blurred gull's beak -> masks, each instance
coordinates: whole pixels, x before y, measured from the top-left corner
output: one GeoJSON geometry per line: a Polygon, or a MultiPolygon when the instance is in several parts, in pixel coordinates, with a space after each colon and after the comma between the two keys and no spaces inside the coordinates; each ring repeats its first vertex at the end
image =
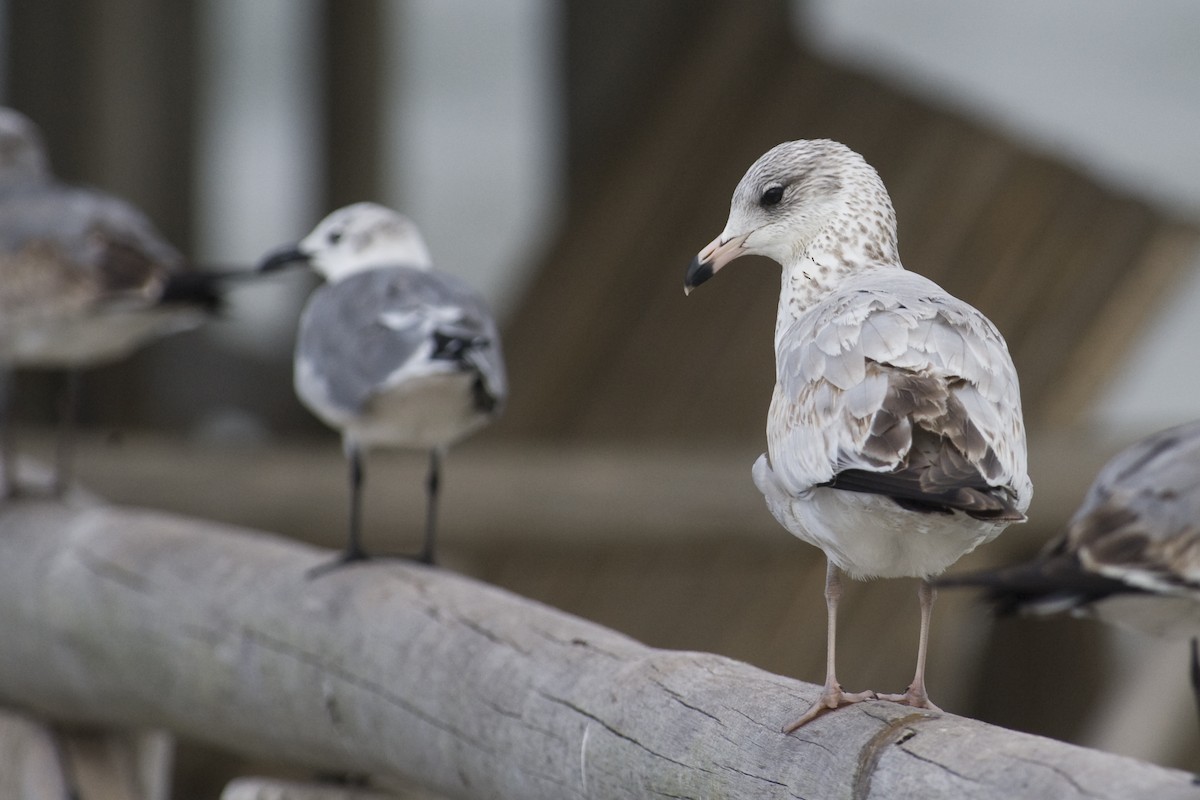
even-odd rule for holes
{"type": "Polygon", "coordinates": [[[278,249],[265,256],[258,266],[257,271],[261,273],[270,272],[295,265],[309,265],[311,260],[310,255],[299,249],[298,245],[289,245],[278,249]]]}
{"type": "Polygon", "coordinates": [[[686,295],[713,276],[727,263],[742,255],[744,244],[750,233],[746,233],[723,240],[720,235],[700,251],[690,264],[685,275],[684,289],[686,295]]]}

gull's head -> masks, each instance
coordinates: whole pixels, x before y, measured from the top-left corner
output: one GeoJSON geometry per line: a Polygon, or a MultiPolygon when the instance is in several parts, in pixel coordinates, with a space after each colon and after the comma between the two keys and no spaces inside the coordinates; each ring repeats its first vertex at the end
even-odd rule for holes
{"type": "Polygon", "coordinates": [[[10,108],[0,107],[0,186],[46,181],[50,176],[49,163],[40,130],[28,117],[10,108]]]}
{"type": "Polygon", "coordinates": [[[798,262],[826,239],[839,240],[850,257],[855,247],[878,251],[880,260],[895,252],[895,221],[889,197],[876,171],[859,155],[840,143],[829,140],[798,140],[777,145],[758,159],[747,171],[735,189],[726,226],[720,235],[700,251],[690,264],[685,277],[685,293],[709,279],[726,264],[743,255],[763,255],[785,266],[798,262]],[[848,221],[861,222],[866,232],[850,228],[848,221]]]}
{"type": "Polygon", "coordinates": [[[268,255],[260,264],[259,271],[270,271],[294,264],[307,264],[328,281],[336,281],[360,271],[377,267],[402,266],[424,269],[432,268],[432,261],[420,232],[410,219],[386,207],[373,203],[362,202],[341,208],[325,217],[306,237],[296,244],[282,248],[268,255]]]}

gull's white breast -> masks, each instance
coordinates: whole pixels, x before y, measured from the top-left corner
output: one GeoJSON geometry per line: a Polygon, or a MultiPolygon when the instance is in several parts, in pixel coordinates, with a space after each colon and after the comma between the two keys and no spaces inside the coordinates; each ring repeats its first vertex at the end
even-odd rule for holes
{"type": "Polygon", "coordinates": [[[424,449],[451,445],[484,425],[490,417],[476,406],[474,392],[476,373],[454,369],[433,372],[378,389],[357,413],[331,401],[327,383],[310,362],[300,359],[296,363],[295,386],[298,396],[307,407],[327,424],[342,431],[345,437],[364,447],[390,447],[424,449]]]}
{"type": "Polygon", "coordinates": [[[12,365],[57,368],[98,365],[125,357],[150,339],[195,327],[205,320],[205,313],[195,308],[156,306],[136,310],[120,308],[86,313],[3,315],[0,319],[0,359],[12,365]]]}

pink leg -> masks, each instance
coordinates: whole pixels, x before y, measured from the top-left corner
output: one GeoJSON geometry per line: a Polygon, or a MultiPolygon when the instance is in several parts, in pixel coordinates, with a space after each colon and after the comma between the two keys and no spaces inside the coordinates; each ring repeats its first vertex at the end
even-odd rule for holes
{"type": "Polygon", "coordinates": [[[842,594],[840,572],[832,561],[828,561],[825,592],[828,618],[827,627],[827,667],[825,685],[819,698],[800,718],[783,728],[783,733],[790,733],[827,711],[876,697],[875,692],[845,693],[836,679],[835,670],[836,616],[838,602],[842,594]]]}
{"type": "Polygon", "coordinates": [[[937,594],[936,588],[926,580],[922,580],[919,589],[919,598],[921,611],[920,634],[915,678],[904,694],[880,694],[879,698],[919,708],[924,708],[940,712],[941,710],[928,699],[925,683],[925,673],[928,637],[931,613],[937,594]]]}

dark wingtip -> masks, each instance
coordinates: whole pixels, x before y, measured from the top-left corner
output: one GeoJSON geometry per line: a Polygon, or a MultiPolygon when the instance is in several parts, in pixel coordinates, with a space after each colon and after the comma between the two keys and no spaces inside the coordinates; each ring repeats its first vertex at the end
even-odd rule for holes
{"type": "Polygon", "coordinates": [[[296,265],[307,265],[310,261],[310,256],[295,245],[288,245],[271,252],[260,261],[256,271],[260,273],[270,272],[296,265]]]}
{"type": "Polygon", "coordinates": [[[260,273],[245,266],[234,268],[229,267],[197,266],[193,264],[192,268],[168,274],[157,301],[166,305],[181,305],[197,307],[214,314],[220,314],[227,310],[226,296],[232,287],[243,282],[251,282],[260,279],[260,273]]]}
{"type": "Polygon", "coordinates": [[[710,262],[701,262],[698,257],[694,257],[688,267],[685,276],[684,286],[685,294],[689,294],[693,289],[707,281],[715,274],[712,266],[710,262]]]}
{"type": "Polygon", "coordinates": [[[930,582],[938,588],[970,588],[983,590],[983,599],[991,608],[994,615],[998,617],[1014,616],[1039,603],[1055,592],[1058,587],[1045,585],[1044,576],[1039,575],[1036,566],[1018,565],[1014,567],[978,571],[964,574],[938,576],[930,582]]]}
{"type": "Polygon", "coordinates": [[[203,272],[184,272],[170,275],[163,286],[158,302],[165,305],[178,306],[189,306],[201,309],[210,314],[217,314],[224,310],[225,303],[223,282],[229,273],[203,272]]]}
{"type": "Polygon", "coordinates": [[[1145,591],[1116,579],[1088,571],[1074,554],[1063,554],[1058,556],[1041,557],[1028,562],[988,570],[956,575],[940,576],[932,582],[940,588],[959,587],[972,587],[984,590],[984,598],[998,616],[1020,613],[1044,614],[1061,612],[1084,606],[1114,595],[1143,594],[1145,591]]]}

